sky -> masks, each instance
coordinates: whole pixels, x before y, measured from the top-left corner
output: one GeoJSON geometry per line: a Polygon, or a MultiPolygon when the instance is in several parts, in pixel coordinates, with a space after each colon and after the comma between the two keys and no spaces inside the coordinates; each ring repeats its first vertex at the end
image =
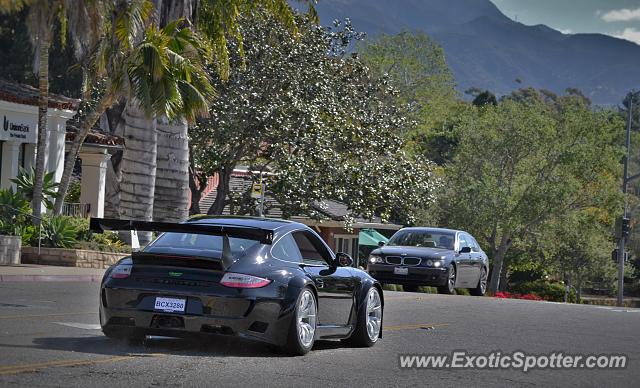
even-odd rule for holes
{"type": "Polygon", "coordinates": [[[626,39],[640,44],[640,0],[492,0],[495,5],[508,17],[527,25],[545,24],[564,33],[602,33],[626,39]]]}

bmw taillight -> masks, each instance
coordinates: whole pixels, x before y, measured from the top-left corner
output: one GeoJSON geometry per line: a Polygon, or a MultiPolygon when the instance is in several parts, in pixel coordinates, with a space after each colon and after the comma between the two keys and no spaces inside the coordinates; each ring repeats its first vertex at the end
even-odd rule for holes
{"type": "Polygon", "coordinates": [[[225,273],[220,283],[226,287],[237,288],[260,288],[265,286],[271,283],[271,280],[258,277],[250,275],[229,272],[225,273]]]}
{"type": "Polygon", "coordinates": [[[132,265],[126,264],[118,264],[111,272],[109,276],[112,278],[117,279],[122,279],[127,278],[130,276],[132,269],[132,265]]]}

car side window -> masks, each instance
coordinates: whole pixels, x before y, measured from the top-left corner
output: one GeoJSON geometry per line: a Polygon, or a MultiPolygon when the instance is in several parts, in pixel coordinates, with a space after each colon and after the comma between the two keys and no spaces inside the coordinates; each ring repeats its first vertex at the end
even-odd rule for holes
{"type": "Polygon", "coordinates": [[[303,231],[293,232],[293,237],[302,256],[302,262],[306,264],[315,265],[327,265],[331,258],[330,254],[320,240],[311,233],[303,231]]]}
{"type": "Polygon", "coordinates": [[[472,236],[467,234],[466,237],[467,241],[468,241],[471,248],[473,252],[480,252],[480,248],[479,245],[476,240],[472,236]]]}
{"type": "Polygon", "coordinates": [[[271,252],[274,257],[281,260],[299,263],[302,262],[302,256],[294,238],[293,238],[292,234],[287,234],[276,242],[272,248],[271,252]]]}
{"type": "Polygon", "coordinates": [[[464,234],[460,233],[458,237],[459,239],[459,245],[458,249],[461,250],[465,247],[470,247],[470,246],[466,239],[464,234]]]}

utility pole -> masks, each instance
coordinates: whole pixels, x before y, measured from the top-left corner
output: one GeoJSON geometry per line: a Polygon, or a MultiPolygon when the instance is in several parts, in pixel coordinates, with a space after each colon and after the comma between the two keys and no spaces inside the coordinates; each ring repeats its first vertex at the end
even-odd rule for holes
{"type": "Polygon", "coordinates": [[[632,118],[633,100],[635,93],[633,90],[630,94],[628,112],[628,121],[626,131],[626,154],[624,158],[623,171],[623,177],[622,192],[625,197],[623,218],[621,224],[621,229],[620,238],[618,244],[618,283],[617,306],[622,308],[623,304],[624,282],[625,247],[629,231],[628,210],[627,191],[628,183],[640,176],[639,174],[629,177],[628,173],[628,169],[630,153],[631,128],[632,122],[632,118]]]}

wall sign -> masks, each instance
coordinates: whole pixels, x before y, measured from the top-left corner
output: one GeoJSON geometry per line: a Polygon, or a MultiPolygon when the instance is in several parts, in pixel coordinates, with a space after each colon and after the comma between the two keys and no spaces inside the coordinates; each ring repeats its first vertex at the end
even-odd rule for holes
{"type": "Polygon", "coordinates": [[[0,116],[2,120],[2,125],[0,128],[0,140],[9,141],[20,143],[35,143],[36,139],[37,117],[30,117],[31,115],[21,113],[7,112],[0,109],[0,116]]]}

